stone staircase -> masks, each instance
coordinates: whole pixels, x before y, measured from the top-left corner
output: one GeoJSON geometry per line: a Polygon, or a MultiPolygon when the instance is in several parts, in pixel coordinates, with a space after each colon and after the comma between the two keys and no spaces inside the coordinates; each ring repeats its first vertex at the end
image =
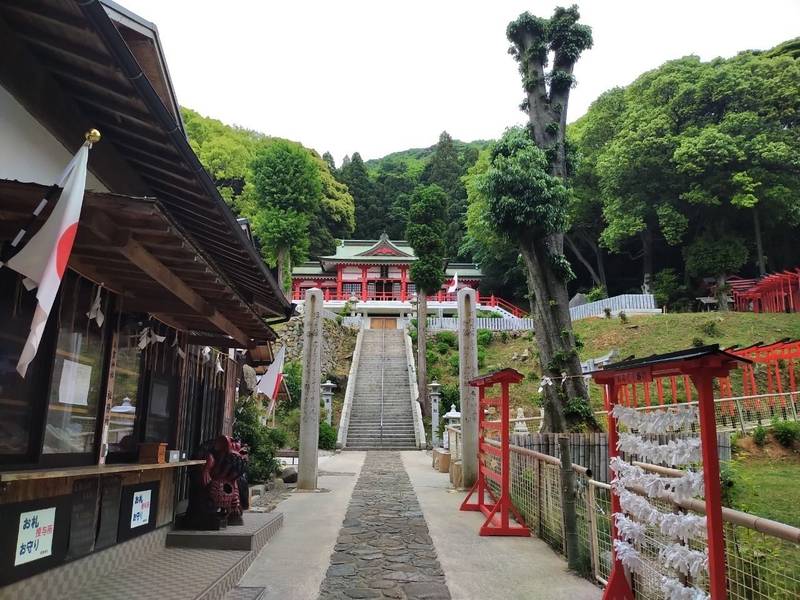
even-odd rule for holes
{"type": "Polygon", "coordinates": [[[404,331],[399,329],[364,329],[363,336],[345,448],[354,450],[369,449],[416,449],[416,442],[411,400],[411,390],[405,348],[404,331]]]}

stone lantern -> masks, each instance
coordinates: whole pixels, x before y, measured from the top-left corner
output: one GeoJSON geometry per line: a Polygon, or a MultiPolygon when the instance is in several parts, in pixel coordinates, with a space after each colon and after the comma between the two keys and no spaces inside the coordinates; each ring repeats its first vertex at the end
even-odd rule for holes
{"type": "MultiPolygon", "coordinates": [[[[451,404],[450,410],[443,416],[446,421],[446,426],[453,426],[460,425],[461,417],[461,413],[455,409],[455,405],[451,404]]],[[[449,431],[445,428],[443,440],[443,446],[445,449],[449,449],[449,431]]]]}
{"type": "Polygon", "coordinates": [[[328,425],[332,425],[332,404],[333,390],[338,386],[329,380],[327,380],[321,384],[321,390],[322,398],[326,412],[326,420],[328,425]]]}
{"type": "Polygon", "coordinates": [[[435,380],[428,385],[429,394],[431,402],[431,444],[434,448],[438,446],[439,442],[439,427],[440,423],[439,404],[442,385],[435,380]]]}

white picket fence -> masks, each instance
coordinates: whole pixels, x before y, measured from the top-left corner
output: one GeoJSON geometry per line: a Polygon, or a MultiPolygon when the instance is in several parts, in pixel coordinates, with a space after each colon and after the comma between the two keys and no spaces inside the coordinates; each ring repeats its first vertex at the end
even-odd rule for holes
{"type": "MultiPolygon", "coordinates": [[[[571,319],[574,321],[592,317],[603,317],[607,308],[615,316],[621,312],[628,314],[657,313],[661,312],[656,303],[652,294],[625,294],[570,308],[571,319]]],[[[527,331],[533,329],[533,318],[518,318],[509,316],[500,318],[476,318],[476,325],[477,329],[486,329],[494,331],[512,331],[523,330],[527,331]]],[[[458,317],[429,317],[428,322],[429,330],[443,330],[456,331],[458,327],[458,317]]]]}
{"type": "Polygon", "coordinates": [[[632,314],[639,313],[662,312],[658,308],[653,294],[623,294],[570,308],[570,314],[573,321],[591,317],[597,317],[604,316],[606,308],[610,309],[612,315],[616,315],[620,312],[624,312],[632,314]]]}

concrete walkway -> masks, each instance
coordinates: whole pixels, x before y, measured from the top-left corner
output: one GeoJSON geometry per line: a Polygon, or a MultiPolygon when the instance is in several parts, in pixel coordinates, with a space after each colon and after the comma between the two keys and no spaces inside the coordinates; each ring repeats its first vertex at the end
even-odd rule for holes
{"type": "Polygon", "coordinates": [[[434,471],[431,466],[431,455],[425,452],[401,452],[402,460],[420,504],[453,600],[599,600],[602,596],[602,590],[588,581],[570,573],[565,560],[554,552],[546,543],[534,538],[494,537],[480,537],[477,531],[484,520],[480,513],[459,511],[459,506],[467,493],[451,490],[448,476],[434,471]]]}
{"type": "Polygon", "coordinates": [[[277,510],[284,513],[284,526],[271,540],[251,565],[239,585],[265,588],[264,598],[271,600],[316,600],[319,594],[320,586],[330,563],[330,559],[355,485],[361,471],[365,456],[365,452],[345,452],[327,457],[321,457],[319,461],[320,476],[318,483],[323,492],[313,493],[294,492],[284,501],[280,503],[277,510]]]}

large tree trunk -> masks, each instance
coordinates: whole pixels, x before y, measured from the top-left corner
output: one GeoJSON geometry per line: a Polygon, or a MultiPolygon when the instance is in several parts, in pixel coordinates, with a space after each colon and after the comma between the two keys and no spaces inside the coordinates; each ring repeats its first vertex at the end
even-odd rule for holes
{"type": "Polygon", "coordinates": [[[290,268],[290,256],[288,248],[279,248],[277,252],[276,263],[277,261],[277,276],[280,289],[288,296],[286,283],[284,279],[290,268]]]}
{"type": "Polygon", "coordinates": [[[766,274],[766,269],[764,255],[762,236],[759,213],[758,207],[756,205],[753,209],[753,216],[755,236],[757,260],[757,264],[759,271],[759,275],[763,278],[766,274]]]}
{"type": "Polygon", "coordinates": [[[651,229],[647,228],[641,233],[642,247],[643,251],[642,256],[643,261],[642,266],[643,279],[642,288],[642,293],[651,293],[652,290],[651,285],[653,278],[653,235],[651,229]]]}
{"type": "Polygon", "coordinates": [[[554,253],[559,253],[563,244],[563,234],[557,234],[544,239],[531,240],[521,243],[521,251],[528,273],[528,282],[536,341],[539,351],[542,373],[553,379],[553,385],[543,387],[544,420],[542,430],[546,432],[562,432],[583,424],[597,430],[597,425],[589,407],[588,394],[584,383],[580,361],[576,349],[568,305],[568,295],[565,280],[552,268],[549,256],[554,253]],[[582,402],[585,406],[584,411],[575,410],[582,402]],[[566,374],[566,379],[562,380],[562,374],[566,374]]]}
{"type": "Polygon", "coordinates": [[[419,401],[421,405],[423,414],[426,416],[432,414],[427,391],[427,364],[426,360],[427,340],[427,300],[425,292],[420,291],[418,295],[417,328],[418,333],[417,346],[418,353],[417,360],[417,379],[419,395],[419,401]]]}
{"type": "Polygon", "coordinates": [[[719,311],[728,312],[729,307],[727,299],[728,295],[728,288],[725,274],[719,274],[717,277],[716,293],[717,297],[719,311]]]}
{"type": "Polygon", "coordinates": [[[605,287],[599,275],[591,264],[568,234],[565,234],[565,240],[567,244],[578,259],[582,263],[589,273],[593,281],[595,287],[599,286],[605,288],[605,287]]]}

